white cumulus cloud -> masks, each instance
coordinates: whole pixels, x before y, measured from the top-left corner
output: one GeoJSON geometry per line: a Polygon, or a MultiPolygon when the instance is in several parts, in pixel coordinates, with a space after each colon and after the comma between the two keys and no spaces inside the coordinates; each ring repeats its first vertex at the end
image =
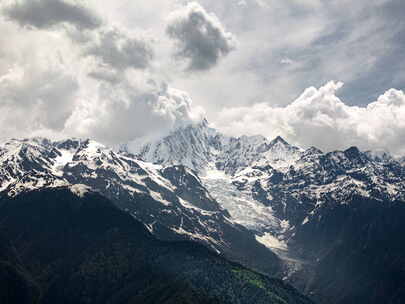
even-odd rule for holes
{"type": "Polygon", "coordinates": [[[106,82],[97,84],[97,88],[87,98],[83,98],[66,123],[65,133],[81,137],[90,137],[109,144],[117,144],[132,141],[142,137],[163,136],[175,128],[189,124],[197,120],[201,119],[202,113],[199,108],[193,108],[191,98],[184,92],[169,87],[163,83],[158,83],[148,78],[144,75],[137,75],[131,72],[128,78],[117,83],[106,82]]]}
{"type": "Polygon", "coordinates": [[[307,89],[292,103],[284,107],[275,107],[261,102],[249,107],[239,107],[224,109],[217,120],[217,126],[227,133],[237,135],[246,133],[251,134],[261,133],[269,137],[280,135],[294,143],[307,147],[314,146],[327,150],[344,149],[352,145],[359,146],[362,150],[375,149],[387,150],[395,154],[405,154],[405,148],[405,104],[405,95],[402,90],[390,89],[373,102],[364,107],[347,105],[335,93],[342,87],[344,83],[331,81],[324,86],[318,89],[311,87],[307,89]]]}

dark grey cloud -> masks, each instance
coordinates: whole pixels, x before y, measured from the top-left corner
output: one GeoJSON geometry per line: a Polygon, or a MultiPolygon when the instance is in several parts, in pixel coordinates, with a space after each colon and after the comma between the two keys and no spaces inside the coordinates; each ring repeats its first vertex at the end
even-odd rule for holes
{"type": "MultiPolygon", "coordinates": [[[[99,60],[102,65],[106,65],[117,70],[124,70],[128,68],[143,69],[149,67],[154,57],[154,53],[152,48],[150,39],[139,35],[129,33],[117,27],[108,27],[97,30],[86,48],[85,55],[88,56],[93,56],[99,60]]],[[[93,75],[99,74],[101,72],[93,73],[93,75]]],[[[112,77],[108,74],[108,78],[112,77]]]]}
{"type": "Polygon", "coordinates": [[[118,74],[127,68],[142,69],[149,67],[154,55],[151,44],[151,40],[141,35],[130,32],[121,27],[115,26],[111,26],[107,19],[102,21],[96,12],[94,6],[85,6],[76,0],[4,0],[9,2],[3,3],[3,13],[7,18],[16,22],[20,25],[32,29],[46,29],[50,28],[57,30],[59,29],[54,27],[61,24],[70,24],[74,27],[64,27],[64,33],[72,40],[73,44],[83,49],[82,53],[84,57],[92,57],[96,59],[98,65],[88,74],[92,77],[103,81],[114,82],[118,81],[118,74]]]}
{"type": "Polygon", "coordinates": [[[80,29],[93,29],[99,27],[102,23],[101,19],[89,9],[77,2],[66,0],[14,0],[8,4],[3,8],[3,12],[6,17],[17,22],[22,26],[27,27],[32,27],[40,29],[49,28],[64,23],[69,23],[80,29]]]}
{"type": "Polygon", "coordinates": [[[178,49],[175,54],[177,59],[183,59],[188,61],[188,70],[195,71],[207,70],[215,66],[221,58],[229,54],[236,46],[236,39],[232,34],[226,31],[224,27],[215,15],[208,13],[202,6],[195,2],[193,2],[175,11],[170,15],[168,25],[166,29],[168,36],[176,41],[178,49]]]}

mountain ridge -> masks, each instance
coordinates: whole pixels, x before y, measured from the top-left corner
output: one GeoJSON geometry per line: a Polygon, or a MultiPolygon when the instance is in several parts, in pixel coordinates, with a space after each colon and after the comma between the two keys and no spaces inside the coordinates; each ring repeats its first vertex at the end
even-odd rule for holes
{"type": "Polygon", "coordinates": [[[208,192],[194,172],[186,167],[178,166],[168,168],[144,162],[127,153],[120,153],[91,140],[69,140],[53,142],[42,138],[32,140],[15,140],[5,144],[0,155],[0,193],[9,196],[15,196],[31,190],[64,186],[75,187],[76,192],[86,192],[86,188],[97,191],[113,201],[121,209],[129,212],[159,238],[169,240],[190,239],[203,243],[213,250],[227,255],[228,258],[234,259],[252,267],[270,273],[279,273],[280,262],[274,254],[256,240],[254,234],[233,221],[226,210],[222,208],[208,192]]]}

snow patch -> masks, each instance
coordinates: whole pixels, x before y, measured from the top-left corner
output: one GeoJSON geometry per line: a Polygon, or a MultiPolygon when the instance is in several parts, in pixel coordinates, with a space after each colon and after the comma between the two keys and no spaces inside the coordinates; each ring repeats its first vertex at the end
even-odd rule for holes
{"type": "Polygon", "coordinates": [[[85,195],[86,194],[92,190],[91,187],[81,184],[78,184],[70,186],[70,191],[74,194],[81,198],[83,198],[85,195]]]}
{"type": "Polygon", "coordinates": [[[218,241],[208,236],[197,233],[193,233],[185,230],[184,229],[183,227],[172,227],[171,230],[180,235],[184,235],[188,237],[193,240],[197,240],[204,241],[204,243],[206,243],[210,244],[212,249],[214,249],[218,254],[222,253],[213,245],[218,245],[218,241]]]}
{"type": "Polygon", "coordinates": [[[73,158],[74,155],[76,151],[74,150],[60,150],[61,155],[56,158],[55,157],[54,166],[54,174],[58,176],[63,176],[63,168],[70,162],[72,162],[73,158]]]}
{"type": "Polygon", "coordinates": [[[287,251],[288,248],[286,243],[282,240],[280,240],[271,234],[269,233],[264,233],[262,236],[256,235],[256,240],[270,249],[275,249],[280,250],[287,251]]]}
{"type": "Polygon", "coordinates": [[[172,205],[171,203],[163,198],[162,194],[151,190],[150,189],[149,194],[154,200],[163,204],[163,205],[168,206],[172,205]]]}

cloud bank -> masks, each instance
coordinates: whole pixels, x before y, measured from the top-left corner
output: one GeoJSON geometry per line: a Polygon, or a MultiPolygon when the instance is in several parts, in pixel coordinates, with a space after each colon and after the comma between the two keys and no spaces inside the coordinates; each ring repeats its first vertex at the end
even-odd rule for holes
{"type": "Polygon", "coordinates": [[[0,27],[7,36],[12,37],[11,43],[6,39],[0,38],[0,116],[0,141],[13,137],[46,136],[55,137],[72,136],[93,138],[107,144],[116,144],[133,140],[140,137],[164,135],[172,129],[200,119],[200,108],[191,106],[191,98],[184,92],[171,88],[153,68],[155,58],[152,39],[148,35],[136,30],[131,30],[100,17],[91,6],[85,7],[75,1],[61,0],[45,0],[23,1],[4,1],[0,6],[5,19],[0,19],[0,27]]]}
{"type": "Polygon", "coordinates": [[[265,103],[258,103],[249,107],[239,107],[224,109],[219,116],[217,127],[229,134],[237,135],[243,133],[254,134],[261,133],[269,137],[280,135],[294,143],[307,147],[315,146],[328,151],[338,149],[344,149],[352,145],[357,146],[364,150],[373,149],[388,150],[395,154],[404,155],[405,151],[405,95],[401,90],[391,89],[386,92],[375,101],[370,103],[365,107],[352,106],[345,103],[335,94],[342,87],[344,83],[331,81],[324,86],[318,89],[311,87],[307,89],[292,103],[284,107],[273,107],[265,103]]]}
{"type": "Polygon", "coordinates": [[[175,40],[177,48],[175,55],[176,59],[187,60],[187,70],[192,71],[200,71],[207,70],[217,65],[220,59],[226,56],[236,48],[236,39],[231,33],[226,31],[224,27],[219,20],[214,14],[209,14],[201,5],[196,2],[191,2],[185,6],[171,13],[168,19],[168,23],[166,31],[169,37],[175,40]]]}
{"type": "Polygon", "coordinates": [[[382,149],[405,155],[404,94],[401,90],[390,89],[380,97],[373,92],[392,87],[403,88],[403,41],[398,33],[403,33],[401,2],[382,0],[366,6],[362,2],[336,1],[271,1],[261,1],[201,0],[201,5],[195,2],[151,0],[152,4],[140,1],[118,1],[38,0],[1,0],[0,6],[0,140],[37,135],[90,137],[108,144],[131,141],[140,137],[162,136],[177,127],[198,121],[206,110],[210,121],[227,133],[236,135],[261,133],[269,137],[281,135],[293,143],[304,146],[314,145],[325,150],[343,149],[354,144],[362,149],[382,149]],[[342,83],[330,82],[318,89],[309,85],[324,83],[331,79],[341,79],[352,88],[339,91],[343,98],[336,95],[342,83]],[[172,87],[184,88],[193,96],[195,105],[188,94],[172,87]],[[358,95],[370,96],[367,101],[358,101],[358,95]],[[293,102],[294,96],[307,87],[302,95],[293,102]],[[173,46],[176,66],[172,66],[173,46]],[[187,73],[179,73],[179,68],[186,69],[187,73]],[[359,82],[361,74],[368,76],[359,82]],[[353,90],[353,82],[357,82],[357,89],[353,90]],[[236,48],[236,34],[240,42],[236,48]]]}

